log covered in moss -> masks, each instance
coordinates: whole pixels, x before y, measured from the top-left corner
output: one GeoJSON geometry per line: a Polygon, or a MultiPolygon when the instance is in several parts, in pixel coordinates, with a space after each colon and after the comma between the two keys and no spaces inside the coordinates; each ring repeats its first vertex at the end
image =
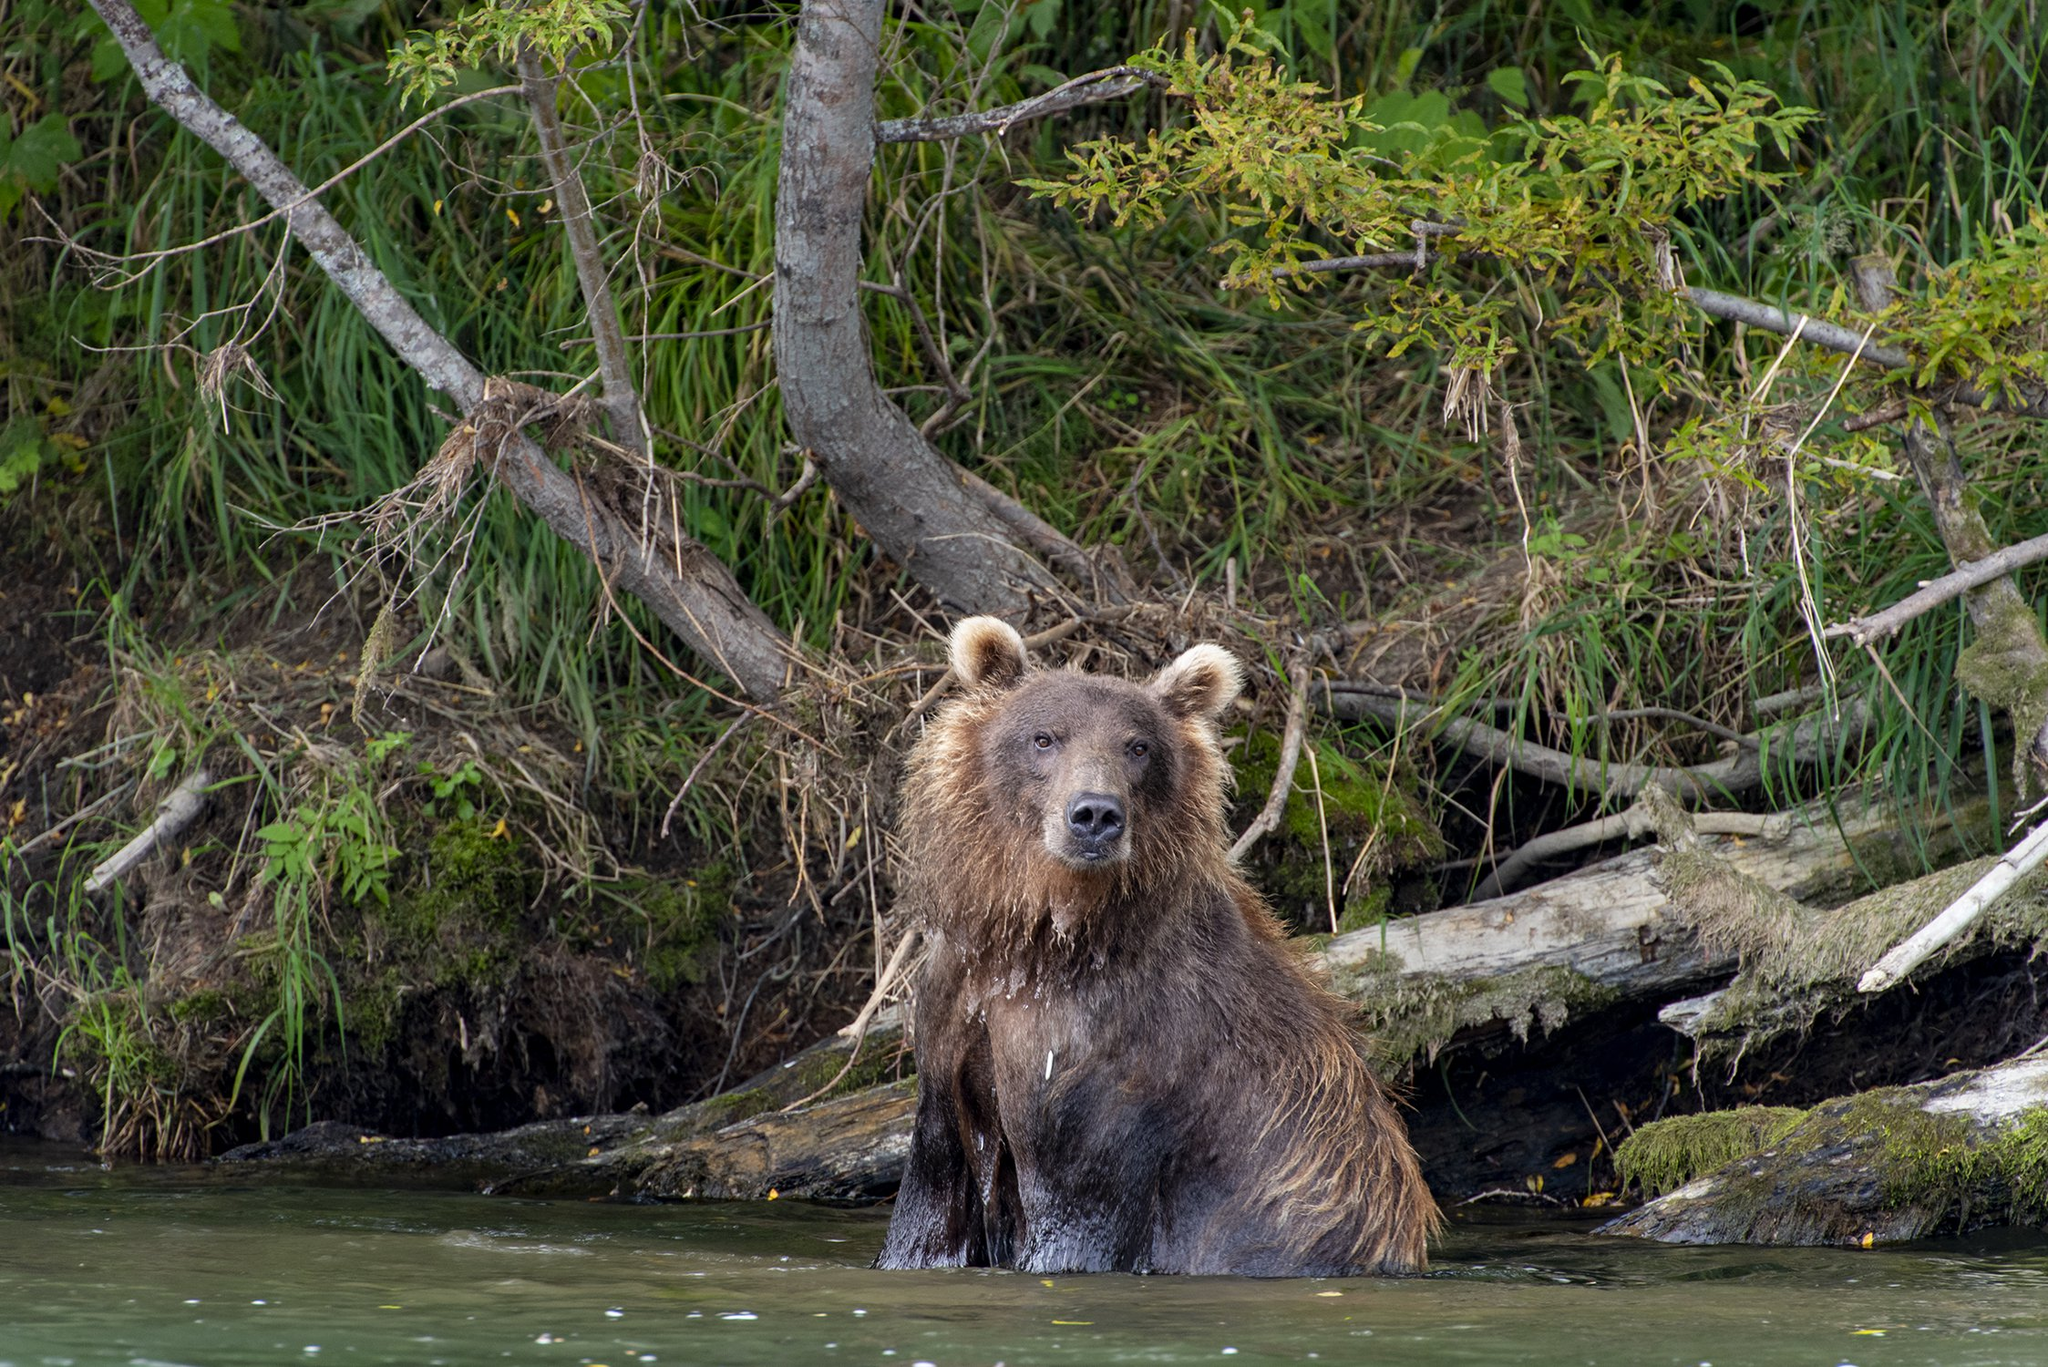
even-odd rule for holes
{"type": "Polygon", "coordinates": [[[1861,1245],[1902,1241],[1996,1224],[2040,1224],[2048,1219],[2048,1059],[2034,1056],[1926,1083],[1875,1090],[1822,1103],[1804,1112],[1758,1107],[1714,1115],[1677,1117],[1644,1127],[1622,1145],[1616,1157],[1623,1171],[1665,1194],[1601,1227],[1601,1232],[1683,1244],[1861,1245]]]}

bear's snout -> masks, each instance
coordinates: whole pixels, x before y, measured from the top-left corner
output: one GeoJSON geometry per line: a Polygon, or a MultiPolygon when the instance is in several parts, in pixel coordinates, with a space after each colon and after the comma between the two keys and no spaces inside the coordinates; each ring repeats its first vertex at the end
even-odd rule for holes
{"type": "Polygon", "coordinates": [[[1113,852],[1128,827],[1124,805],[1116,796],[1097,792],[1083,792],[1072,798],[1066,806],[1065,816],[1068,830],[1077,856],[1091,863],[1103,860],[1113,852]]]}

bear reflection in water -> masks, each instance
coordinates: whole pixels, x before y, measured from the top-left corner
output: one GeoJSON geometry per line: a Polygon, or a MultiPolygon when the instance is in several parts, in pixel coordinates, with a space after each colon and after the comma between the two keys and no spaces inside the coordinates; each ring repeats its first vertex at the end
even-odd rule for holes
{"type": "Polygon", "coordinates": [[[996,618],[962,620],[951,635],[952,668],[966,690],[938,713],[910,758],[902,836],[909,853],[907,891],[933,946],[916,991],[914,1042],[920,1086],[912,1150],[879,1265],[888,1269],[992,1264],[1043,1273],[1104,1270],[1292,1276],[1419,1271],[1437,1216],[1400,1118],[1363,1058],[1344,1003],[1314,983],[1224,851],[1225,771],[1217,722],[1242,687],[1238,663],[1220,646],[1195,645],[1144,685],[1072,671],[1030,669],[1019,634],[996,618]]]}

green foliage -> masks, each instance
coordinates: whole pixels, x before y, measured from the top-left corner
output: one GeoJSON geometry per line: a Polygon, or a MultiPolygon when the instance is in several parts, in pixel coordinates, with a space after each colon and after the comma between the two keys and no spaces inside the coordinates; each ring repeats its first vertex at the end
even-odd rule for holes
{"type": "Polygon", "coordinates": [[[1169,78],[1172,93],[1188,101],[1191,121],[1136,143],[1104,138],[1076,149],[1067,179],[1021,182],[1054,202],[1110,212],[1113,223],[1158,227],[1184,196],[1215,199],[1237,233],[1211,248],[1229,257],[1228,283],[1261,288],[1278,308],[1287,282],[1306,287],[1315,277],[1299,267],[1329,257],[1330,238],[1359,254],[1414,249],[1425,234],[1433,261],[1392,286],[1385,306],[1357,323],[1394,357],[1422,342],[1455,367],[1494,372],[1515,350],[1507,320],[1519,302],[1498,290],[1474,291],[1458,277],[1460,264],[1482,258],[1544,286],[1566,286],[1567,305],[1551,326],[1590,361],[1617,352],[1638,365],[1661,361],[1669,349],[1670,223],[1684,209],[1786,179],[1756,163],[1766,145],[1784,157],[1814,111],[1782,107],[1767,88],[1711,63],[1712,81],[1690,79],[1683,94],[1627,69],[1616,55],[1564,76],[1583,113],[1509,118],[1488,137],[1474,123],[1446,119],[1448,105],[1436,94],[1333,100],[1318,86],[1292,79],[1272,54],[1273,40],[1245,20],[1213,55],[1203,55],[1192,34],[1179,57],[1155,48],[1132,60],[1169,78]],[[1372,141],[1392,128],[1406,129],[1413,142],[1372,141]],[[1645,317],[1627,322],[1620,305],[1645,317]]]}
{"type": "Polygon", "coordinates": [[[29,190],[47,193],[55,188],[60,169],[83,156],[81,146],[69,130],[67,117],[60,113],[51,113],[22,129],[18,134],[11,133],[4,118],[0,118],[0,224],[5,224],[22,197],[29,190]]]}
{"type": "Polygon", "coordinates": [[[494,1],[467,11],[437,31],[415,34],[391,53],[388,65],[390,79],[399,84],[406,100],[427,100],[434,92],[456,80],[461,71],[477,69],[487,60],[510,66],[522,47],[531,47],[546,56],[555,68],[563,68],[579,52],[601,57],[613,50],[616,28],[630,16],[630,7],[619,0],[536,0],[522,4],[501,4],[494,1]]]}
{"type": "Polygon", "coordinates": [[[2036,394],[2048,386],[2048,214],[2037,208],[2024,223],[2006,235],[1983,234],[1975,255],[1948,266],[1929,266],[1924,289],[1898,302],[1873,319],[1887,338],[1904,344],[1915,362],[1909,369],[1892,372],[1886,378],[1925,389],[1959,377],[1992,394],[2024,402],[2028,387],[2036,394]]]}

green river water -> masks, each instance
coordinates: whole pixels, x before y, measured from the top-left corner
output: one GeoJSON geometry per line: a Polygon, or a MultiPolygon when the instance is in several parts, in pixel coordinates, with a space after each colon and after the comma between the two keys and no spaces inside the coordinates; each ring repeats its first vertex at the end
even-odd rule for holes
{"type": "Polygon", "coordinates": [[[1840,1364],[2048,1364],[2048,1237],[2005,1232],[1875,1251],[1675,1248],[1593,1236],[1585,1221],[1460,1216],[1439,1244],[1430,1276],[1402,1281],[1292,1281],[869,1271],[886,1215],[792,1203],[647,1205],[528,1201],[433,1189],[328,1185],[250,1168],[104,1170],[72,1150],[0,1141],[0,1367],[237,1367],[241,1364],[544,1364],[548,1367],[645,1364],[1164,1364],[1343,1363],[1840,1364]]]}

